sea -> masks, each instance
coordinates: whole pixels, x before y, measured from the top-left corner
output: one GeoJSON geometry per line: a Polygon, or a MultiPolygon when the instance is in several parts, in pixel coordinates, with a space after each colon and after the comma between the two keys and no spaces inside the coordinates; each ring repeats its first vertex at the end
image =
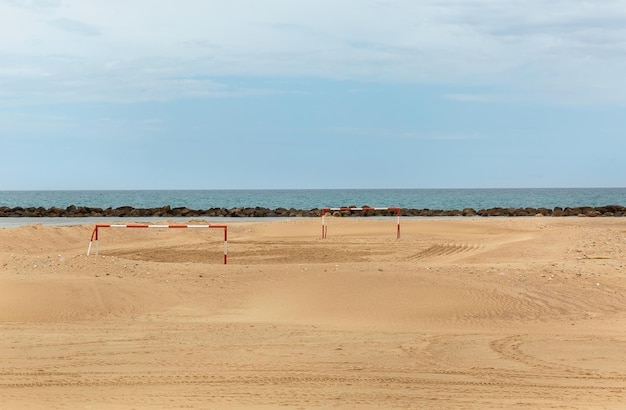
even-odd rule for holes
{"type": "Polygon", "coordinates": [[[619,205],[626,206],[626,188],[518,188],[514,189],[315,189],[257,190],[104,190],[4,191],[0,191],[0,207],[54,207],[65,208],[71,205],[100,208],[127,206],[138,208],[149,208],[166,206],[196,209],[250,207],[299,209],[306,210],[319,208],[348,206],[395,207],[419,209],[454,210],[467,208],[484,209],[496,207],[513,208],[531,207],[538,208],[619,205]]]}
{"type": "MultiPolygon", "coordinates": [[[[508,208],[541,207],[549,208],[564,207],[619,205],[626,206],[626,188],[523,188],[499,189],[275,189],[253,190],[80,190],[0,191],[0,207],[52,207],[65,208],[71,205],[106,209],[127,206],[138,208],[150,208],[166,206],[196,209],[250,207],[299,209],[304,210],[348,206],[393,207],[441,210],[461,210],[465,208],[484,209],[498,207],[508,208]]],[[[13,227],[36,223],[51,225],[70,225],[97,222],[99,218],[0,218],[0,227],[13,227]]]]}

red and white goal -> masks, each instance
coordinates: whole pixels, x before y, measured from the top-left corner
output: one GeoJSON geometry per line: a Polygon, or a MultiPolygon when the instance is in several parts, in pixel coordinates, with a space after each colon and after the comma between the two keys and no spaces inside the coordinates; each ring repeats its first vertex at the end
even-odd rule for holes
{"type": "Polygon", "coordinates": [[[224,233],[224,246],[223,263],[227,265],[227,248],[228,250],[227,241],[227,225],[196,224],[170,224],[166,225],[150,224],[96,224],[92,232],[90,241],[87,252],[87,256],[89,256],[92,248],[92,245],[95,241],[95,254],[98,255],[98,248],[99,230],[103,228],[130,228],[132,229],[136,228],[141,229],[192,229],[196,228],[215,229],[222,229],[224,233]]]}

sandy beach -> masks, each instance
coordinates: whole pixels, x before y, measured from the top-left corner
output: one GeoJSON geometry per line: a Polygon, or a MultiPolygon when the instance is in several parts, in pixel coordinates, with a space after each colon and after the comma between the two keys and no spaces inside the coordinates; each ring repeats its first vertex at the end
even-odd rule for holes
{"type": "Polygon", "coordinates": [[[0,409],[59,409],[316,408],[521,408],[626,409],[626,218],[565,217],[402,219],[402,238],[395,239],[395,219],[328,217],[328,239],[321,240],[319,218],[228,223],[228,265],[222,264],[223,240],[221,231],[194,229],[111,229],[100,232],[99,255],[85,255],[93,225],[61,226],[32,225],[0,230],[0,409]]]}

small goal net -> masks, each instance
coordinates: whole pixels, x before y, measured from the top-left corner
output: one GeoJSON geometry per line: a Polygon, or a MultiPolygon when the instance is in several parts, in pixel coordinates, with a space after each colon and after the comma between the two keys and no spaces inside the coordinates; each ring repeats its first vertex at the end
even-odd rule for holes
{"type": "Polygon", "coordinates": [[[196,228],[205,229],[222,229],[224,233],[224,246],[223,263],[227,265],[227,251],[228,247],[227,242],[227,225],[196,224],[170,224],[166,225],[148,224],[96,224],[92,232],[87,252],[87,256],[89,256],[92,250],[92,246],[95,241],[95,254],[98,255],[98,250],[99,230],[103,228],[120,228],[143,229],[192,229],[196,228]]]}

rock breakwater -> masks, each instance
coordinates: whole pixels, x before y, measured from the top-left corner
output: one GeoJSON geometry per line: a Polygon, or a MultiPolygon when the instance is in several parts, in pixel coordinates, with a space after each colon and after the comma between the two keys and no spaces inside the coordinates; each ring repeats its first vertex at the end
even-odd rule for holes
{"type": "MultiPolygon", "coordinates": [[[[271,209],[260,207],[217,208],[201,209],[191,209],[184,207],[174,207],[166,206],[154,208],[136,208],[129,206],[125,206],[114,208],[96,208],[71,205],[66,208],[50,207],[0,207],[0,217],[65,217],[69,218],[82,217],[218,217],[228,217],[232,218],[243,217],[321,217],[321,209],[306,210],[290,208],[281,208],[271,209]]],[[[607,205],[600,207],[590,207],[586,206],[576,207],[534,208],[530,207],[522,208],[502,208],[498,207],[485,209],[466,208],[461,210],[446,210],[402,208],[401,216],[428,217],[514,217],[543,216],[564,217],[573,216],[596,217],[626,217],[626,207],[619,205],[607,205]]],[[[331,215],[340,217],[361,216],[396,216],[396,211],[370,210],[365,212],[337,211],[331,215]]]]}

